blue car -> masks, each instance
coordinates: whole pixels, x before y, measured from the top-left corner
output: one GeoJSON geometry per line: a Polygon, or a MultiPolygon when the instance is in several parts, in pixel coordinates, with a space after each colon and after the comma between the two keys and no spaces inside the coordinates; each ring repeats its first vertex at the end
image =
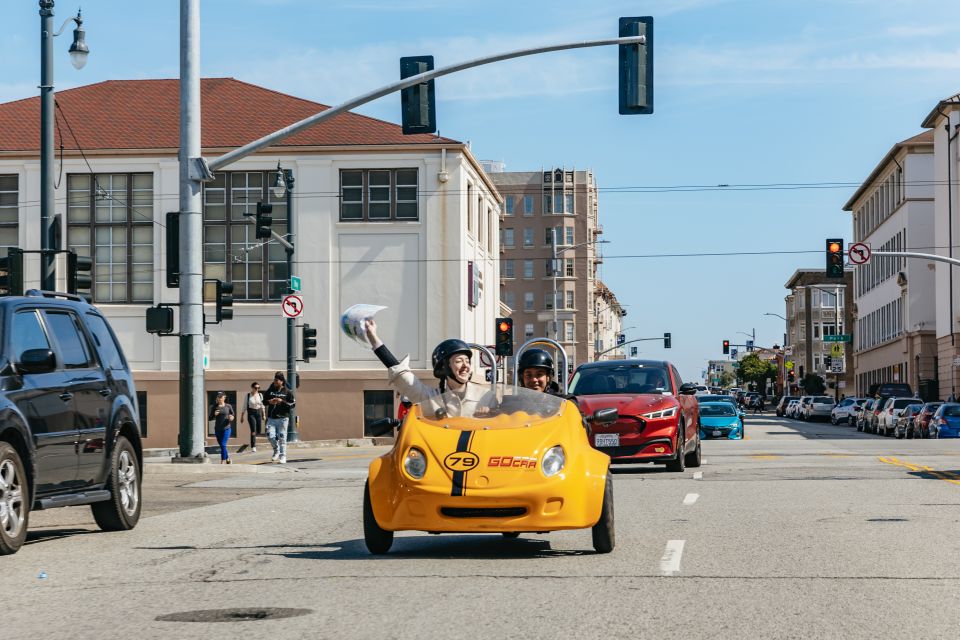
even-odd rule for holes
{"type": "Polygon", "coordinates": [[[735,439],[741,439],[745,436],[742,415],[736,407],[727,402],[700,402],[699,408],[700,418],[700,439],[718,438],[735,439]]]}
{"type": "Polygon", "coordinates": [[[929,423],[931,437],[942,438],[960,438],[960,403],[945,403],[939,407],[929,423]]]}

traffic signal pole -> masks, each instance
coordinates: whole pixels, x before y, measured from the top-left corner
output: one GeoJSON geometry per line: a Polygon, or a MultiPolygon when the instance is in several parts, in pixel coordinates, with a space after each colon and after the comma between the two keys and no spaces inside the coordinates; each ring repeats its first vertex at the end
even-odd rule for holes
{"type": "MultiPolygon", "coordinates": [[[[287,232],[290,245],[286,249],[288,283],[292,284],[292,277],[294,273],[295,218],[293,208],[293,191],[294,179],[292,170],[283,170],[284,175],[287,215],[287,232]]],[[[296,318],[287,318],[287,378],[288,384],[296,396],[298,392],[297,385],[296,326],[296,318]]],[[[296,407],[290,407],[287,438],[288,442],[300,442],[299,432],[297,428],[297,420],[296,407]]],[[[287,291],[294,293],[292,286],[287,291]]]]}

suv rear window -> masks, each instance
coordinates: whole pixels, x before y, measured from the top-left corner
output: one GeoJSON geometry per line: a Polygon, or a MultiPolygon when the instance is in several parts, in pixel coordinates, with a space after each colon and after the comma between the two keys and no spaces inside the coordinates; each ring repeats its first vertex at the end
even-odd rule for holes
{"type": "Polygon", "coordinates": [[[126,368],[125,360],[122,353],[113,336],[112,332],[101,316],[89,313],[85,315],[85,321],[88,328],[93,336],[105,368],[122,370],[126,368]]]}
{"type": "Polygon", "coordinates": [[[833,398],[825,396],[814,397],[813,402],[819,404],[833,404],[834,400],[833,398]]]}

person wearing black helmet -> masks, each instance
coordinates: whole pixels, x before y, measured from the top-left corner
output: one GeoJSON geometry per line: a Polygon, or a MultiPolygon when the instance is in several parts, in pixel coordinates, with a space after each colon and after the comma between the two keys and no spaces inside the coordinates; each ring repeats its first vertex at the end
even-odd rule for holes
{"type": "Polygon", "coordinates": [[[472,415],[482,408],[478,405],[489,390],[489,386],[472,382],[472,350],[466,342],[458,339],[447,339],[438,344],[432,354],[433,375],[439,380],[438,388],[432,388],[422,383],[412,371],[409,365],[409,354],[400,361],[390,352],[377,335],[377,324],[371,317],[365,321],[366,336],[377,357],[388,369],[389,383],[416,404],[444,394],[445,410],[448,415],[455,416],[472,415]]]}
{"type": "Polygon", "coordinates": [[[560,395],[559,385],[553,380],[555,371],[553,359],[546,350],[537,348],[525,350],[520,358],[517,366],[521,385],[528,389],[560,395]]]}

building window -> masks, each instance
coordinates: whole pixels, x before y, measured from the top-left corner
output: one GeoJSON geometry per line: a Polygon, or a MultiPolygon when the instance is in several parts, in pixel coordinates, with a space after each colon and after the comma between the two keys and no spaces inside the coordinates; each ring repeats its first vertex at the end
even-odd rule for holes
{"type": "Polygon", "coordinates": [[[370,437],[374,436],[370,429],[370,425],[374,422],[381,419],[393,417],[394,413],[394,409],[393,402],[394,392],[389,390],[363,390],[364,408],[364,437],[370,437]]]}
{"type": "MultiPolygon", "coordinates": [[[[418,169],[384,169],[340,170],[340,221],[353,221],[418,220],[418,169]]],[[[273,214],[276,220],[276,207],[273,214]]]]}
{"type": "Polygon", "coordinates": [[[503,301],[506,306],[513,310],[515,305],[515,295],[513,291],[505,291],[504,294],[503,301]]]}
{"type": "Polygon", "coordinates": [[[572,193],[566,193],[565,196],[565,209],[566,213],[570,213],[570,214],[574,213],[574,197],[572,193]]]}
{"type": "Polygon", "coordinates": [[[574,238],[574,227],[570,226],[565,228],[565,245],[573,245],[575,241],[574,238]]]}
{"type": "Polygon", "coordinates": [[[574,261],[571,257],[565,260],[565,277],[574,277],[574,261]]]}
{"type": "Polygon", "coordinates": [[[119,174],[72,174],[67,176],[67,246],[79,255],[93,257],[94,267],[92,293],[94,301],[105,303],[153,302],[153,254],[154,248],[153,175],[149,173],[123,173],[119,174]]]}
{"type": "Polygon", "coordinates": [[[509,248],[515,248],[515,236],[514,229],[510,228],[506,228],[502,230],[503,233],[502,240],[504,247],[509,248]]]}
{"type": "Polygon", "coordinates": [[[524,271],[523,278],[534,278],[534,260],[524,260],[523,263],[524,271]]]}
{"type": "Polygon", "coordinates": [[[531,323],[526,323],[524,329],[524,337],[527,339],[533,337],[534,329],[534,325],[531,323]]]}
{"type": "Polygon", "coordinates": [[[285,249],[278,243],[262,244],[262,240],[256,238],[254,225],[250,224],[258,202],[272,203],[272,230],[282,236],[286,235],[286,196],[276,198],[268,187],[276,178],[276,171],[218,173],[213,181],[204,184],[203,194],[204,208],[204,277],[234,282],[234,300],[259,301],[280,299],[287,291],[288,281],[285,249]]]}
{"type": "Polygon", "coordinates": [[[575,309],[575,291],[566,291],[566,309],[575,309]]]}
{"type": "Polygon", "coordinates": [[[514,260],[503,260],[502,263],[503,273],[503,277],[508,278],[515,278],[514,264],[514,260]]]}
{"type": "Polygon", "coordinates": [[[533,215],[533,196],[526,195],[523,200],[524,204],[524,211],[523,215],[529,217],[533,215]]]}
{"type": "Polygon", "coordinates": [[[534,311],[534,294],[531,292],[526,292],[524,295],[524,311],[534,311]]]}
{"type": "Polygon", "coordinates": [[[575,323],[572,321],[565,321],[565,338],[566,342],[574,342],[575,338],[575,323]]]}
{"type": "Polygon", "coordinates": [[[136,391],[138,410],[140,421],[140,434],[142,438],[146,438],[148,434],[148,412],[147,391],[136,391]]]}
{"type": "Polygon", "coordinates": [[[548,310],[552,310],[554,306],[555,294],[552,292],[547,292],[544,296],[544,307],[548,310]]]}
{"type": "Polygon", "coordinates": [[[534,246],[534,229],[530,228],[524,228],[523,233],[524,236],[523,241],[523,247],[530,247],[534,246]]]}
{"type": "Polygon", "coordinates": [[[18,221],[18,175],[0,175],[0,246],[19,246],[18,221]]]}
{"type": "Polygon", "coordinates": [[[508,216],[514,216],[514,196],[506,196],[505,200],[506,214],[508,216]]]}

